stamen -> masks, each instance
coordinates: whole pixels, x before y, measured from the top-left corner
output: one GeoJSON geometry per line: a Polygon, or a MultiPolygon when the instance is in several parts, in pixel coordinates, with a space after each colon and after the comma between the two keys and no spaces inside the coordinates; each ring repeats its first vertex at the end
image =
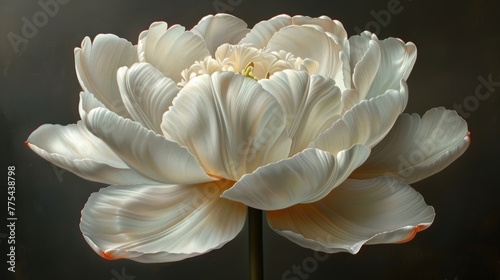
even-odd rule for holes
{"type": "Polygon", "coordinates": [[[258,80],[258,78],[253,74],[254,64],[253,62],[250,62],[244,69],[242,72],[242,75],[246,77],[251,78],[255,80],[258,80]]]}

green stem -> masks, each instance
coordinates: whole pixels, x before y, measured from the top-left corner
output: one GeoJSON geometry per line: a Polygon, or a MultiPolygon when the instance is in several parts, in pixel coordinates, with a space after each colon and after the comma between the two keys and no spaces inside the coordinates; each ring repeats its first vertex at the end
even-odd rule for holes
{"type": "Polygon", "coordinates": [[[262,227],[262,211],[257,209],[252,208],[248,207],[249,229],[249,262],[250,280],[263,280],[263,250],[262,227]]]}

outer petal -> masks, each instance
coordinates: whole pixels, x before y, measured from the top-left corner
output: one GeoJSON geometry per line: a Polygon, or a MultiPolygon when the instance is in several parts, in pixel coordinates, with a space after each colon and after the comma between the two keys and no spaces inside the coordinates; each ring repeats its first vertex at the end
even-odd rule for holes
{"type": "Polygon", "coordinates": [[[210,53],[213,56],[218,47],[226,43],[233,44],[237,44],[249,31],[247,28],[247,24],[242,20],[234,16],[227,14],[216,14],[215,16],[211,15],[206,16],[194,27],[190,30],[195,34],[203,38],[210,53]]]}
{"type": "Polygon", "coordinates": [[[138,63],[129,68],[124,67],[119,69],[117,76],[121,95],[127,109],[134,119],[142,124],[147,128],[161,134],[161,127],[162,117],[172,103],[173,98],[178,94],[179,90],[171,79],[167,78],[158,70],[148,63],[138,63]]]}
{"type": "Polygon", "coordinates": [[[358,36],[353,36],[350,38],[351,58],[351,68],[354,68],[354,74],[359,76],[370,77],[374,77],[368,87],[366,79],[364,83],[356,82],[356,76],[353,77],[355,83],[361,99],[369,99],[384,93],[386,90],[391,89],[400,90],[400,79],[407,80],[416,60],[417,52],[416,47],[412,42],[404,43],[401,39],[389,38],[382,41],[379,41],[375,34],[366,31],[358,36]],[[379,46],[380,58],[377,58],[378,54],[378,50],[374,50],[375,44],[379,46]],[[377,65],[378,60],[378,67],[374,67],[377,65]]]}
{"type": "Polygon", "coordinates": [[[189,82],[180,92],[169,111],[164,114],[162,128],[167,138],[178,142],[187,147],[198,159],[207,173],[235,181],[245,174],[253,172],[257,167],[286,158],[289,152],[291,141],[286,134],[283,112],[275,98],[263,89],[255,80],[230,72],[216,72],[212,76],[204,75],[197,77],[189,82]]]}
{"type": "Polygon", "coordinates": [[[339,88],[335,86],[335,81],[331,79],[316,75],[310,77],[307,72],[303,71],[286,70],[279,72],[267,79],[259,81],[265,90],[269,91],[279,102],[283,110],[287,120],[286,127],[289,135],[293,141],[290,155],[293,155],[305,149],[317,136],[328,128],[339,118],[342,111],[342,104],[340,100],[341,95],[339,88]]]}
{"type": "Polygon", "coordinates": [[[130,169],[105,143],[88,131],[81,121],[76,124],[65,126],[45,124],[40,127],[31,134],[27,141],[27,145],[36,153],[46,160],[60,167],[68,170],[75,174],[88,180],[109,184],[125,184],[152,183],[153,181],[130,169]]]}
{"type": "MultiPolygon", "coordinates": [[[[304,59],[310,58],[320,62],[316,74],[332,78],[337,82],[337,86],[342,90],[346,89],[347,82],[344,82],[344,70],[342,56],[342,48],[330,37],[323,32],[309,26],[288,26],[283,28],[271,38],[266,47],[267,50],[276,51],[284,50],[304,59]]],[[[347,80],[351,77],[345,77],[347,80]]]]}
{"type": "Polygon", "coordinates": [[[390,130],[397,119],[406,106],[408,97],[406,82],[401,80],[401,91],[390,90],[383,94],[369,100],[365,100],[354,106],[351,110],[346,112],[343,117],[334,123],[333,126],[318,136],[318,138],[309,146],[324,150],[334,154],[355,144],[362,144],[371,148],[381,141],[390,130]]]}
{"type": "Polygon", "coordinates": [[[213,180],[203,170],[196,159],[185,147],[181,147],[178,143],[168,140],[143,127],[139,123],[123,118],[104,108],[97,108],[90,111],[86,120],[87,124],[92,132],[101,139],[121,158],[132,168],[157,181],[167,183],[196,183],[205,182],[213,180]]]}
{"type": "Polygon", "coordinates": [[[282,209],[300,203],[310,203],[321,199],[346,179],[352,171],[364,162],[368,156],[370,150],[364,145],[355,145],[349,150],[340,152],[335,156],[327,152],[315,149],[308,149],[288,159],[259,168],[252,174],[245,175],[230,189],[223,193],[222,197],[241,202],[251,207],[264,210],[273,210],[282,209]]]}
{"type": "Polygon", "coordinates": [[[457,159],[467,148],[469,144],[469,138],[466,122],[454,111],[450,111],[441,107],[429,110],[422,118],[416,114],[411,115],[405,114],[400,116],[390,133],[375,147],[369,159],[357,170],[352,174],[356,178],[368,178],[382,175],[391,176],[398,180],[409,184],[419,181],[440,171],[457,159]]]}
{"type": "Polygon", "coordinates": [[[320,201],[310,204],[302,204],[281,210],[267,212],[267,220],[270,226],[279,234],[302,246],[316,250],[331,253],[346,251],[354,254],[358,252],[363,244],[390,243],[397,243],[409,241],[416,233],[430,226],[434,218],[434,209],[426,204],[420,194],[407,185],[388,178],[382,177],[370,180],[348,180],[334,190],[326,197],[320,201]]]}
{"type": "Polygon", "coordinates": [[[245,222],[246,214],[246,207],[241,204],[218,198],[218,194],[221,188],[225,188],[226,181],[221,186],[216,182],[197,185],[141,185],[111,186],[91,195],[82,212],[82,217],[80,227],[86,240],[93,249],[104,258],[111,259],[126,258],[141,262],[172,262],[199,255],[221,247],[236,236],[241,230],[245,222]]]}
{"type": "Polygon", "coordinates": [[[103,103],[106,107],[120,115],[125,117],[129,116],[120,96],[116,79],[116,73],[119,68],[123,66],[129,66],[138,61],[136,47],[126,40],[111,34],[101,34],[96,36],[93,42],[87,36],[82,42],[81,48],[75,48],[75,64],[77,77],[83,90],[93,93],[99,101],[103,103]]]}
{"type": "Polygon", "coordinates": [[[164,22],[156,22],[151,25],[149,30],[140,33],[138,46],[139,60],[142,62],[148,62],[157,68],[166,76],[177,82],[181,82],[181,73],[184,69],[188,68],[196,61],[200,61],[210,54],[206,47],[205,43],[202,38],[189,31],[185,31],[184,27],[177,25],[172,26],[167,30],[168,25],[164,22]]]}

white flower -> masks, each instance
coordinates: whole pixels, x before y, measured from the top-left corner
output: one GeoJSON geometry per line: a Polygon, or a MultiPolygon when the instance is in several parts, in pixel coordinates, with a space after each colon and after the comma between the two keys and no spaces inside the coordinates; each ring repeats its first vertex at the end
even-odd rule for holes
{"type": "Polygon", "coordinates": [[[43,158],[84,178],[111,185],[91,195],[82,212],[81,229],[86,240],[97,253],[108,259],[127,258],[142,262],[169,262],[199,255],[222,246],[237,235],[245,223],[247,206],[265,210],[269,227],[301,246],[330,253],[342,251],[357,253],[363,244],[396,243],[408,241],[433,222],[434,210],[424,202],[423,197],[408,185],[442,170],[464,152],[469,143],[467,124],[455,112],[439,108],[430,110],[423,116],[402,114],[409,96],[406,82],[416,58],[416,45],[392,38],[380,40],[368,31],[349,38],[340,22],[324,17],[314,18],[282,15],[259,23],[250,31],[242,20],[226,14],[205,17],[189,32],[180,26],[157,22],[140,34],[137,46],[110,34],[84,39],[81,48],[75,49],[76,72],[82,88],[79,109],[81,122],[66,126],[44,124],[29,136],[27,145],[43,158]]]}

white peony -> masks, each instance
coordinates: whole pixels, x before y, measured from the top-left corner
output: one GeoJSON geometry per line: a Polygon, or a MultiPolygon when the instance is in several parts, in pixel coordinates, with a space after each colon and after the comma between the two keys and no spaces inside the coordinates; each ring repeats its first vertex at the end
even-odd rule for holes
{"type": "Polygon", "coordinates": [[[45,159],[86,179],[111,185],[91,195],[82,212],[81,230],[87,242],[101,256],[108,259],[127,258],[142,262],[170,262],[196,256],[221,247],[236,236],[244,225],[248,207],[264,210],[269,226],[279,234],[304,247],[331,253],[342,251],[357,253],[363,244],[396,243],[408,241],[433,222],[435,212],[410,185],[445,168],[465,151],[469,143],[467,124],[455,112],[439,108],[430,110],[423,116],[403,114],[408,98],[407,80],[416,58],[416,45],[393,38],[382,40],[368,32],[348,38],[341,23],[324,16],[317,18],[281,15],[259,23],[250,31],[242,20],[226,14],[205,17],[190,31],[179,25],[169,27],[163,22],[156,22],[140,34],[137,46],[112,34],[97,35],[93,41],[86,37],[75,51],[76,72],[82,88],[79,109],[81,121],[67,126],[45,124],[31,134],[27,142],[30,148],[45,159]]]}

